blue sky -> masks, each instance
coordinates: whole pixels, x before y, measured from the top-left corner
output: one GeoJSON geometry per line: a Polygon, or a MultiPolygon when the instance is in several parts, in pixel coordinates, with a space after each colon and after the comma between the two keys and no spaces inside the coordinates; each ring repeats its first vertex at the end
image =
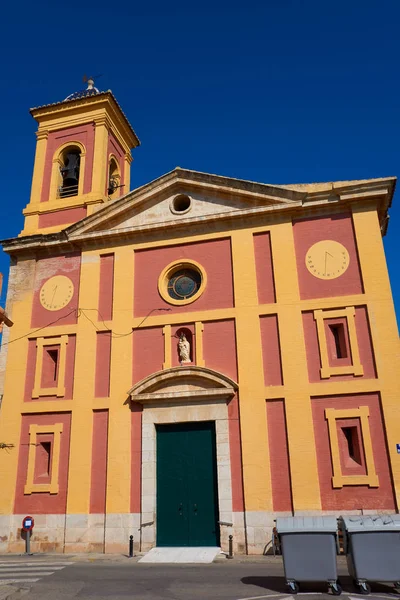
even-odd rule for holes
{"type": "MultiPolygon", "coordinates": [[[[178,166],[201,171],[269,183],[290,183],[393,176],[399,174],[400,106],[400,2],[396,0],[322,0],[195,1],[189,2],[136,1],[34,2],[23,0],[2,7],[2,92],[0,98],[2,114],[2,218],[0,224],[0,238],[13,237],[22,229],[22,210],[29,198],[35,143],[35,123],[27,111],[30,107],[57,101],[83,87],[82,74],[103,74],[95,83],[101,89],[112,89],[143,144],[133,152],[132,187],[139,186],[178,166]]],[[[399,190],[394,199],[385,245],[395,301],[400,311],[400,262],[397,257],[400,216],[399,190]]],[[[8,256],[0,257],[0,272],[8,272],[8,256]]],[[[4,304],[5,289],[0,300],[4,304]]]]}

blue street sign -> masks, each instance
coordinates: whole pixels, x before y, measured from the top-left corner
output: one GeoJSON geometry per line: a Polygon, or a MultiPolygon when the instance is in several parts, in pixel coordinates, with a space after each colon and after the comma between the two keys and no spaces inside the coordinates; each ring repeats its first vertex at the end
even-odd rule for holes
{"type": "Polygon", "coordinates": [[[33,517],[29,516],[26,516],[23,520],[22,524],[22,528],[26,531],[30,531],[34,526],[34,521],[33,517]]]}

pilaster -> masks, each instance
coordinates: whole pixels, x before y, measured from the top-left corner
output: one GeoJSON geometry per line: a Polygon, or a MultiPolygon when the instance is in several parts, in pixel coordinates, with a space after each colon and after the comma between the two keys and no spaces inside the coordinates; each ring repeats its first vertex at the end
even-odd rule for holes
{"type": "Polygon", "coordinates": [[[231,238],[235,296],[239,391],[244,487],[245,507],[246,511],[268,511],[272,509],[271,477],[269,463],[268,432],[267,428],[264,377],[262,358],[260,351],[261,345],[261,338],[258,309],[257,287],[254,254],[253,236],[251,232],[244,230],[233,231],[231,238]]]}
{"type": "Polygon", "coordinates": [[[300,302],[292,222],[289,220],[275,225],[271,229],[271,235],[276,293],[279,310],[279,329],[285,397],[285,406],[286,414],[293,502],[294,511],[308,511],[321,509],[320,495],[311,406],[309,391],[308,371],[300,302]]]}

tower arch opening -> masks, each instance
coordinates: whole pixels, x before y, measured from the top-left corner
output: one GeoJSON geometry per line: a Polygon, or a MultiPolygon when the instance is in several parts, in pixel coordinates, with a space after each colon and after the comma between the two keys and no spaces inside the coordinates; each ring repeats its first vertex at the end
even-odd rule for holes
{"type": "Polygon", "coordinates": [[[109,159],[108,178],[107,191],[109,195],[114,194],[116,190],[120,187],[121,179],[120,170],[118,162],[116,158],[112,154],[109,159]]]}
{"type": "Polygon", "coordinates": [[[78,195],[80,174],[81,152],[80,147],[73,145],[64,148],[59,157],[60,165],[61,183],[58,189],[58,198],[64,198],[78,195]]]}

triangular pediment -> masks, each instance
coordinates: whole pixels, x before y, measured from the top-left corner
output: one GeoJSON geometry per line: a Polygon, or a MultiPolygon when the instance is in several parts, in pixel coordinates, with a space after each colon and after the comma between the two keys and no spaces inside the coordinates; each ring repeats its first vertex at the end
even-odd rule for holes
{"type": "Polygon", "coordinates": [[[95,234],[99,232],[121,232],[163,227],[179,226],[198,221],[210,220],[254,212],[258,210],[272,210],[300,203],[305,196],[304,192],[280,187],[189,171],[178,168],[154,181],[129,193],[125,196],[102,206],[97,212],[68,228],[69,237],[79,237],[85,234],[95,234]],[[180,201],[184,203],[184,208],[178,206],[180,201]]]}
{"type": "Polygon", "coordinates": [[[237,391],[237,383],[220,373],[210,369],[190,365],[186,366],[175,367],[154,373],[133,386],[128,393],[132,401],[142,403],[160,401],[205,401],[230,400],[237,391]]]}

